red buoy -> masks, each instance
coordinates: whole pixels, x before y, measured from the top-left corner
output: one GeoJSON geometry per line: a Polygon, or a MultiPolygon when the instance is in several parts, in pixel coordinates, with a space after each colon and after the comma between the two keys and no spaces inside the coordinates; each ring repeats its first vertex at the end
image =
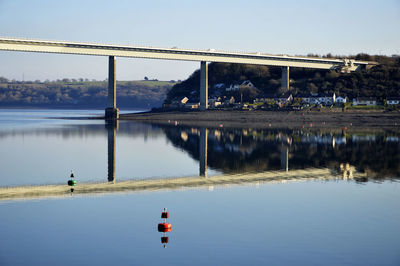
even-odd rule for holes
{"type": "Polygon", "coordinates": [[[162,243],[164,248],[166,248],[166,244],[168,243],[169,239],[166,235],[167,232],[171,232],[172,228],[171,224],[166,222],[169,217],[169,213],[168,213],[166,208],[164,208],[161,214],[161,218],[165,220],[163,222],[158,224],[158,231],[163,233],[163,236],[161,236],[161,243],[162,243]]]}
{"type": "Polygon", "coordinates": [[[161,232],[170,232],[171,230],[171,224],[167,223],[159,223],[158,226],[158,231],[161,232]]]}

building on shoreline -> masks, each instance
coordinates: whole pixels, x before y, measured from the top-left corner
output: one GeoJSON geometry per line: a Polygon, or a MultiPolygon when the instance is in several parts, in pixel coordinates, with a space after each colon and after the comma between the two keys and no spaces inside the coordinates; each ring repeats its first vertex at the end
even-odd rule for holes
{"type": "Polygon", "coordinates": [[[377,99],[374,97],[358,97],[353,99],[353,106],[373,106],[377,105],[377,99]]]}

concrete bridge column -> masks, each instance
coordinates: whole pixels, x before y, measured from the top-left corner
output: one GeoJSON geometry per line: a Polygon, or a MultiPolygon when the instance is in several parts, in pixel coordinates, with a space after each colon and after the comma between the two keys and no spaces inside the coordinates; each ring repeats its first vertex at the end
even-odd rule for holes
{"type": "Polygon", "coordinates": [[[199,175],[205,177],[207,177],[207,152],[208,146],[207,142],[208,138],[208,131],[206,128],[202,128],[200,129],[199,152],[199,164],[200,162],[199,169],[199,175]]]}
{"type": "Polygon", "coordinates": [[[108,86],[108,104],[106,109],[105,110],[105,119],[109,120],[112,119],[118,119],[119,117],[119,110],[116,106],[116,61],[114,56],[109,56],[109,65],[108,86]]]}
{"type": "Polygon", "coordinates": [[[285,92],[289,90],[289,80],[290,82],[289,75],[289,68],[287,65],[286,67],[282,67],[282,75],[281,84],[281,88],[284,89],[285,92]]]}
{"type": "Polygon", "coordinates": [[[201,61],[200,76],[200,110],[204,110],[208,109],[208,67],[207,62],[203,61],[201,61]]]}

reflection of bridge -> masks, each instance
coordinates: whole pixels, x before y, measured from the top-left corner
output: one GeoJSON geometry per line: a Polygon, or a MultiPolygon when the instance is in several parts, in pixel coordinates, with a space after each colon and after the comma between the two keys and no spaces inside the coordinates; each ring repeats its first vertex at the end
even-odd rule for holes
{"type": "MultiPolygon", "coordinates": [[[[311,180],[346,179],[351,179],[364,178],[366,176],[354,171],[356,169],[348,164],[344,164],[340,166],[341,173],[325,168],[310,168],[293,170],[289,170],[289,146],[286,140],[281,143],[281,170],[266,171],[258,172],[250,172],[242,174],[226,174],[207,178],[207,159],[209,130],[205,128],[201,128],[197,131],[199,137],[198,141],[199,145],[199,177],[168,178],[118,181],[115,177],[115,171],[116,133],[119,126],[117,121],[110,121],[106,126],[108,134],[108,182],[90,183],[78,183],[74,192],[76,194],[86,194],[109,193],[158,190],[165,189],[176,189],[192,187],[202,187],[222,185],[254,183],[255,182],[281,182],[311,180]]],[[[60,197],[69,195],[70,191],[67,185],[22,186],[18,187],[0,188],[0,200],[30,199],[35,198],[60,197]]]]}
{"type": "Polygon", "coordinates": [[[90,55],[101,56],[109,56],[108,100],[108,107],[106,110],[106,118],[118,118],[118,110],[116,106],[116,56],[125,57],[196,61],[200,61],[200,106],[204,111],[208,106],[208,67],[207,62],[218,62],[265,65],[282,67],[282,87],[289,89],[289,67],[295,67],[325,69],[335,69],[344,72],[349,72],[377,64],[373,62],[358,61],[349,59],[315,58],[294,56],[278,55],[272,55],[257,53],[238,53],[209,50],[193,50],[174,48],[160,48],[116,45],[94,44],[70,42],[51,41],[20,39],[5,38],[0,38],[0,50],[13,51],[50,53],[90,55]]]}
{"type": "Polygon", "coordinates": [[[115,148],[116,142],[116,133],[118,129],[119,124],[119,120],[114,120],[112,121],[107,121],[106,126],[106,127],[108,134],[108,181],[110,182],[114,182],[115,180],[115,162],[116,164],[115,158],[116,146],[115,148]]]}
{"type": "MultiPolygon", "coordinates": [[[[115,160],[116,146],[115,148],[116,140],[116,133],[118,129],[119,125],[119,120],[111,120],[106,123],[106,127],[108,134],[108,182],[115,182],[115,166],[116,158],[115,160]]],[[[204,128],[200,128],[199,141],[199,177],[207,177],[208,138],[208,129],[204,128]]],[[[281,169],[287,171],[288,171],[289,167],[289,149],[286,144],[282,144],[281,153],[281,169]]]]}
{"type": "MultiPolygon", "coordinates": [[[[250,173],[244,174],[215,176],[211,178],[195,177],[170,178],[154,179],[133,180],[117,182],[111,186],[109,182],[97,183],[80,183],[75,187],[74,194],[84,195],[87,194],[116,193],[125,193],[139,191],[150,191],[166,189],[178,189],[194,187],[206,187],[222,185],[232,185],[254,183],[281,183],[293,181],[319,180],[342,179],[342,175],[326,168],[321,169],[315,168],[308,168],[310,169],[287,171],[269,171],[257,173],[250,173]]],[[[35,198],[63,197],[71,195],[71,193],[67,185],[22,186],[18,187],[0,188],[0,200],[34,199],[35,198]]]]}

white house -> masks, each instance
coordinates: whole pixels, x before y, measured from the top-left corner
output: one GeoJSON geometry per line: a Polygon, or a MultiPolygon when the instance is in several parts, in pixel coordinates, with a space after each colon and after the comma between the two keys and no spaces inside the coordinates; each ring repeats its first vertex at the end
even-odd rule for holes
{"type": "Polygon", "coordinates": [[[240,88],[240,86],[247,86],[253,88],[255,88],[254,84],[250,81],[248,80],[243,81],[240,85],[239,83],[234,83],[230,85],[230,86],[226,88],[226,91],[238,91],[240,88]]]}
{"type": "Polygon", "coordinates": [[[214,87],[214,88],[219,89],[221,89],[225,87],[225,84],[223,83],[217,83],[219,84],[215,84],[214,87]]]}
{"type": "Polygon", "coordinates": [[[334,104],[336,100],[336,96],[334,92],[333,94],[322,94],[318,96],[318,98],[319,104],[323,104],[328,105],[334,104]]]}
{"type": "Polygon", "coordinates": [[[353,105],[356,106],[360,105],[367,106],[372,106],[376,105],[376,98],[372,97],[358,97],[353,99],[353,105]]]}
{"type": "Polygon", "coordinates": [[[301,98],[302,103],[313,104],[320,105],[318,104],[330,105],[336,102],[336,96],[334,92],[332,95],[328,94],[319,94],[313,93],[310,95],[299,95],[295,97],[297,98],[301,98]]]}
{"type": "Polygon", "coordinates": [[[238,91],[240,87],[241,86],[237,83],[233,83],[235,84],[231,84],[228,88],[227,86],[226,91],[238,91]]]}
{"type": "Polygon", "coordinates": [[[182,98],[180,102],[181,102],[181,104],[185,105],[188,101],[189,99],[187,97],[183,97],[185,98],[182,98]]]}
{"type": "Polygon", "coordinates": [[[241,85],[243,86],[247,86],[253,88],[255,88],[254,84],[248,80],[244,80],[246,81],[243,81],[241,85]]]}
{"type": "Polygon", "coordinates": [[[317,97],[314,97],[310,95],[299,95],[296,97],[301,98],[301,102],[303,103],[312,104],[319,104],[317,103],[318,101],[317,97]]]}
{"type": "Polygon", "coordinates": [[[346,97],[344,97],[338,96],[337,98],[336,96],[336,101],[334,102],[341,104],[343,104],[347,102],[347,101],[346,97]]]}
{"type": "Polygon", "coordinates": [[[399,105],[400,103],[400,98],[388,98],[386,102],[388,105],[399,105]]]}

